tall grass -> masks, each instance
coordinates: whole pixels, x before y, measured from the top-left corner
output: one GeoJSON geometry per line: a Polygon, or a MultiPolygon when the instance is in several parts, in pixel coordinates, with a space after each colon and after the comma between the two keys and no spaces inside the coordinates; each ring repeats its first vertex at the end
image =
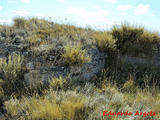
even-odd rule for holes
{"type": "Polygon", "coordinates": [[[55,92],[52,92],[47,95],[42,97],[38,96],[37,98],[36,96],[31,98],[24,98],[20,100],[14,99],[9,100],[11,101],[5,102],[6,108],[9,114],[13,116],[20,114],[23,114],[21,113],[26,112],[24,113],[29,115],[24,118],[29,119],[37,120],[41,119],[50,120],[55,120],[59,119],[64,120],[74,120],[85,119],[85,114],[87,114],[85,104],[85,97],[80,95],[75,92],[71,92],[63,93],[59,94],[55,92]]]}
{"type": "Polygon", "coordinates": [[[8,56],[8,59],[4,58],[1,58],[0,61],[0,73],[2,74],[2,78],[3,80],[1,84],[2,84],[3,89],[6,95],[7,94],[9,95],[17,91],[19,91],[18,89],[22,87],[23,80],[22,82],[23,77],[23,73],[24,69],[22,63],[23,65],[23,58],[24,60],[23,56],[14,53],[14,54],[8,56]]]}
{"type": "Polygon", "coordinates": [[[113,37],[117,39],[116,46],[117,44],[117,49],[119,50],[121,54],[128,54],[134,56],[142,56],[146,55],[147,56],[151,56],[155,54],[155,50],[157,46],[155,45],[160,42],[160,38],[158,34],[159,33],[150,32],[146,31],[143,27],[138,27],[125,24],[124,24],[119,27],[114,26],[111,32],[113,36],[113,37]]]}
{"type": "Polygon", "coordinates": [[[93,36],[93,39],[95,43],[101,51],[108,52],[112,50],[112,51],[115,50],[116,50],[116,42],[117,40],[113,38],[112,34],[111,34],[108,32],[95,32],[93,36]]]}
{"type": "MultiPolygon", "coordinates": [[[[117,87],[112,85],[113,84],[107,83],[109,84],[103,84],[103,86],[102,87],[98,89],[94,89],[95,86],[90,85],[86,85],[77,91],[78,90],[72,91],[50,91],[50,90],[44,94],[39,96],[40,95],[33,96],[29,98],[28,97],[24,97],[20,99],[13,98],[8,101],[5,102],[6,109],[9,114],[14,117],[19,116],[20,116],[26,119],[30,119],[37,120],[41,119],[54,120],[60,119],[65,120],[97,120],[114,119],[118,120],[125,119],[140,119],[144,118],[143,115],[135,116],[131,116],[132,118],[128,116],[103,116],[103,111],[108,110],[106,111],[119,112],[124,112],[128,111],[133,113],[133,115],[136,111],[143,112],[149,112],[151,111],[156,112],[156,116],[153,117],[156,118],[160,115],[159,106],[159,102],[160,97],[158,92],[156,96],[152,96],[151,92],[143,90],[138,89],[137,88],[135,92],[128,92],[122,93],[117,87]],[[91,91],[89,94],[87,92],[91,91]]],[[[150,119],[151,118],[149,115],[148,117],[144,117],[150,119]]]]}
{"type": "Polygon", "coordinates": [[[82,64],[87,63],[91,61],[91,56],[87,55],[87,51],[82,49],[82,45],[80,44],[76,44],[78,45],[68,45],[64,46],[64,53],[61,55],[64,57],[64,61],[68,64],[71,65],[78,64],[82,64]]]}

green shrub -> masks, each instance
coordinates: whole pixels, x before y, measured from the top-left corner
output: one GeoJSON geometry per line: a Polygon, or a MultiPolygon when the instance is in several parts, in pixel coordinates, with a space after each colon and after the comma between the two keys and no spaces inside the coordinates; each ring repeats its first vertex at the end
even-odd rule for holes
{"type": "Polygon", "coordinates": [[[120,52],[122,54],[127,54],[133,56],[142,56],[146,55],[147,56],[151,56],[153,55],[155,51],[156,43],[158,43],[160,38],[159,37],[157,33],[148,32],[143,29],[145,28],[140,27],[136,27],[124,24],[125,25],[123,25],[119,27],[113,27],[112,32],[111,31],[112,35],[117,39],[116,45],[117,43],[117,48],[120,52]]]}
{"type": "Polygon", "coordinates": [[[83,51],[82,48],[81,44],[76,44],[78,45],[68,45],[64,46],[64,53],[62,55],[66,64],[72,65],[75,64],[82,64],[87,63],[91,61],[91,56],[87,55],[87,53],[84,49],[83,51]]]}
{"type": "Polygon", "coordinates": [[[24,68],[22,67],[23,61],[23,56],[19,55],[14,53],[15,54],[9,55],[8,60],[4,58],[1,58],[0,61],[0,73],[2,73],[3,80],[2,85],[3,91],[4,89],[5,94],[12,94],[14,92],[19,91],[19,88],[22,87],[22,83],[23,75],[24,68]]]}

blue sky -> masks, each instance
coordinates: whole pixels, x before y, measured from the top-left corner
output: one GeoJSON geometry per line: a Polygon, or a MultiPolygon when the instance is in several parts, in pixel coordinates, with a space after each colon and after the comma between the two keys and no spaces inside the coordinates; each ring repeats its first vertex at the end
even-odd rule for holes
{"type": "Polygon", "coordinates": [[[17,16],[24,17],[35,17],[51,19],[52,20],[61,23],[68,23],[77,25],[82,26],[89,26],[102,29],[109,28],[113,25],[116,24],[120,24],[123,22],[127,22],[132,24],[141,25],[145,26],[146,28],[154,30],[158,30],[160,27],[160,9],[159,4],[160,6],[160,1],[158,0],[0,0],[0,22],[1,24],[5,24],[12,23],[12,19],[17,16]]]}

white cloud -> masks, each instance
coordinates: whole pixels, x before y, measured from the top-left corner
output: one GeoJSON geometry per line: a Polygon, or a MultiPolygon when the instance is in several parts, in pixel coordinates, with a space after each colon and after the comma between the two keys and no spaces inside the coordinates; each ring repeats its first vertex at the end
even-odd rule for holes
{"type": "Polygon", "coordinates": [[[2,6],[0,6],[0,10],[2,10],[2,6]]]}
{"type": "Polygon", "coordinates": [[[63,3],[65,0],[57,0],[55,1],[63,3]]]}
{"type": "Polygon", "coordinates": [[[31,1],[29,0],[20,0],[24,3],[29,3],[31,1]]]}
{"type": "Polygon", "coordinates": [[[138,15],[142,15],[146,13],[147,13],[150,8],[150,5],[146,4],[147,5],[141,4],[140,4],[136,7],[135,14],[138,15]]]}
{"type": "Polygon", "coordinates": [[[86,9],[80,8],[71,8],[67,10],[67,12],[70,16],[71,14],[71,17],[72,21],[74,17],[76,20],[76,22],[80,23],[82,26],[82,24],[85,25],[89,25],[102,26],[106,24],[107,25],[111,25],[115,24],[115,20],[114,22],[109,16],[109,12],[105,10],[100,9],[94,10],[96,11],[91,11],[86,9]]]}
{"type": "Polygon", "coordinates": [[[12,12],[15,13],[13,14],[24,17],[28,15],[30,13],[28,11],[22,10],[17,10],[12,12]]]}
{"type": "Polygon", "coordinates": [[[116,3],[118,1],[116,0],[104,0],[105,2],[116,3]]]}
{"type": "Polygon", "coordinates": [[[108,16],[108,12],[103,10],[91,11],[85,9],[79,8],[70,8],[69,10],[68,8],[68,13],[82,18],[89,18],[87,19],[94,18],[102,18],[103,16],[103,18],[107,16],[108,16]]]}
{"type": "Polygon", "coordinates": [[[131,8],[133,6],[129,5],[118,5],[117,10],[120,11],[125,11],[131,8]]]}

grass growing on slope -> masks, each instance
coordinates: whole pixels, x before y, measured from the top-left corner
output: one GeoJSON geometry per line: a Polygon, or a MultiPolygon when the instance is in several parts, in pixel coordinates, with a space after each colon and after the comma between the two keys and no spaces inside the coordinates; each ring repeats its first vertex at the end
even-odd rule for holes
{"type": "Polygon", "coordinates": [[[87,51],[83,50],[81,44],[76,44],[78,45],[68,45],[64,46],[64,53],[61,55],[64,57],[64,61],[68,64],[71,65],[78,64],[82,64],[87,63],[91,61],[91,56],[87,55],[87,51]]]}
{"type": "Polygon", "coordinates": [[[66,38],[72,41],[77,41],[81,42],[86,43],[89,41],[92,30],[76,27],[72,25],[63,24],[59,24],[45,20],[46,19],[30,18],[27,19],[23,18],[15,18],[14,20],[14,24],[13,26],[17,29],[22,29],[27,31],[29,35],[27,41],[32,45],[36,45],[42,43],[44,43],[48,41],[48,39],[53,38],[59,39],[62,38],[66,38]]]}
{"type": "Polygon", "coordinates": [[[135,56],[141,56],[145,55],[147,56],[151,56],[155,54],[155,51],[157,48],[156,44],[160,42],[160,38],[158,34],[159,33],[150,32],[146,31],[143,27],[138,27],[125,24],[124,24],[119,27],[114,26],[111,32],[114,38],[117,39],[116,46],[117,44],[117,49],[119,50],[121,54],[127,54],[135,56]]]}
{"type": "Polygon", "coordinates": [[[59,119],[64,120],[103,120],[110,119],[108,120],[134,119],[142,119],[146,118],[150,119],[153,117],[149,116],[143,117],[146,115],[130,116],[103,116],[103,111],[108,110],[106,111],[119,112],[124,112],[128,111],[133,113],[133,115],[136,111],[143,112],[148,112],[152,111],[156,113],[156,115],[152,118],[157,118],[160,114],[159,107],[160,97],[160,93],[158,93],[154,95],[151,94],[151,91],[147,90],[141,90],[137,88],[135,93],[121,92],[115,85],[113,86],[112,84],[108,83],[109,84],[103,84],[102,88],[97,88],[93,85],[87,83],[84,87],[78,88],[73,91],[68,90],[66,91],[61,90],[57,91],[54,91],[50,90],[44,94],[39,96],[39,95],[34,96],[30,97],[24,97],[21,99],[13,98],[5,102],[6,109],[8,113],[9,114],[13,117],[19,118],[20,117],[24,118],[28,120],[30,119],[35,120],[45,119],[46,120],[55,120],[59,119]]]}
{"type": "Polygon", "coordinates": [[[23,56],[14,53],[14,54],[8,56],[8,59],[4,58],[1,58],[0,61],[0,72],[2,75],[2,79],[3,79],[1,83],[1,85],[5,93],[5,94],[9,95],[15,92],[18,92],[19,90],[19,88],[21,88],[23,83],[22,78],[24,69],[23,64],[23,58],[24,60],[23,56]]]}
{"type": "Polygon", "coordinates": [[[47,120],[55,120],[59,119],[64,120],[74,120],[85,119],[86,110],[85,103],[85,96],[82,95],[75,92],[71,92],[67,91],[69,92],[60,92],[62,93],[53,92],[49,93],[44,96],[40,97],[41,96],[37,96],[29,98],[24,98],[20,100],[15,99],[11,99],[11,100],[5,103],[8,113],[13,116],[20,115],[24,112],[24,113],[29,115],[25,117],[27,119],[38,120],[42,119],[47,120]]]}
{"type": "Polygon", "coordinates": [[[96,44],[101,51],[108,52],[112,50],[112,51],[115,50],[116,50],[116,42],[117,40],[113,38],[112,34],[111,34],[107,32],[95,32],[93,36],[94,43],[96,44]]]}

